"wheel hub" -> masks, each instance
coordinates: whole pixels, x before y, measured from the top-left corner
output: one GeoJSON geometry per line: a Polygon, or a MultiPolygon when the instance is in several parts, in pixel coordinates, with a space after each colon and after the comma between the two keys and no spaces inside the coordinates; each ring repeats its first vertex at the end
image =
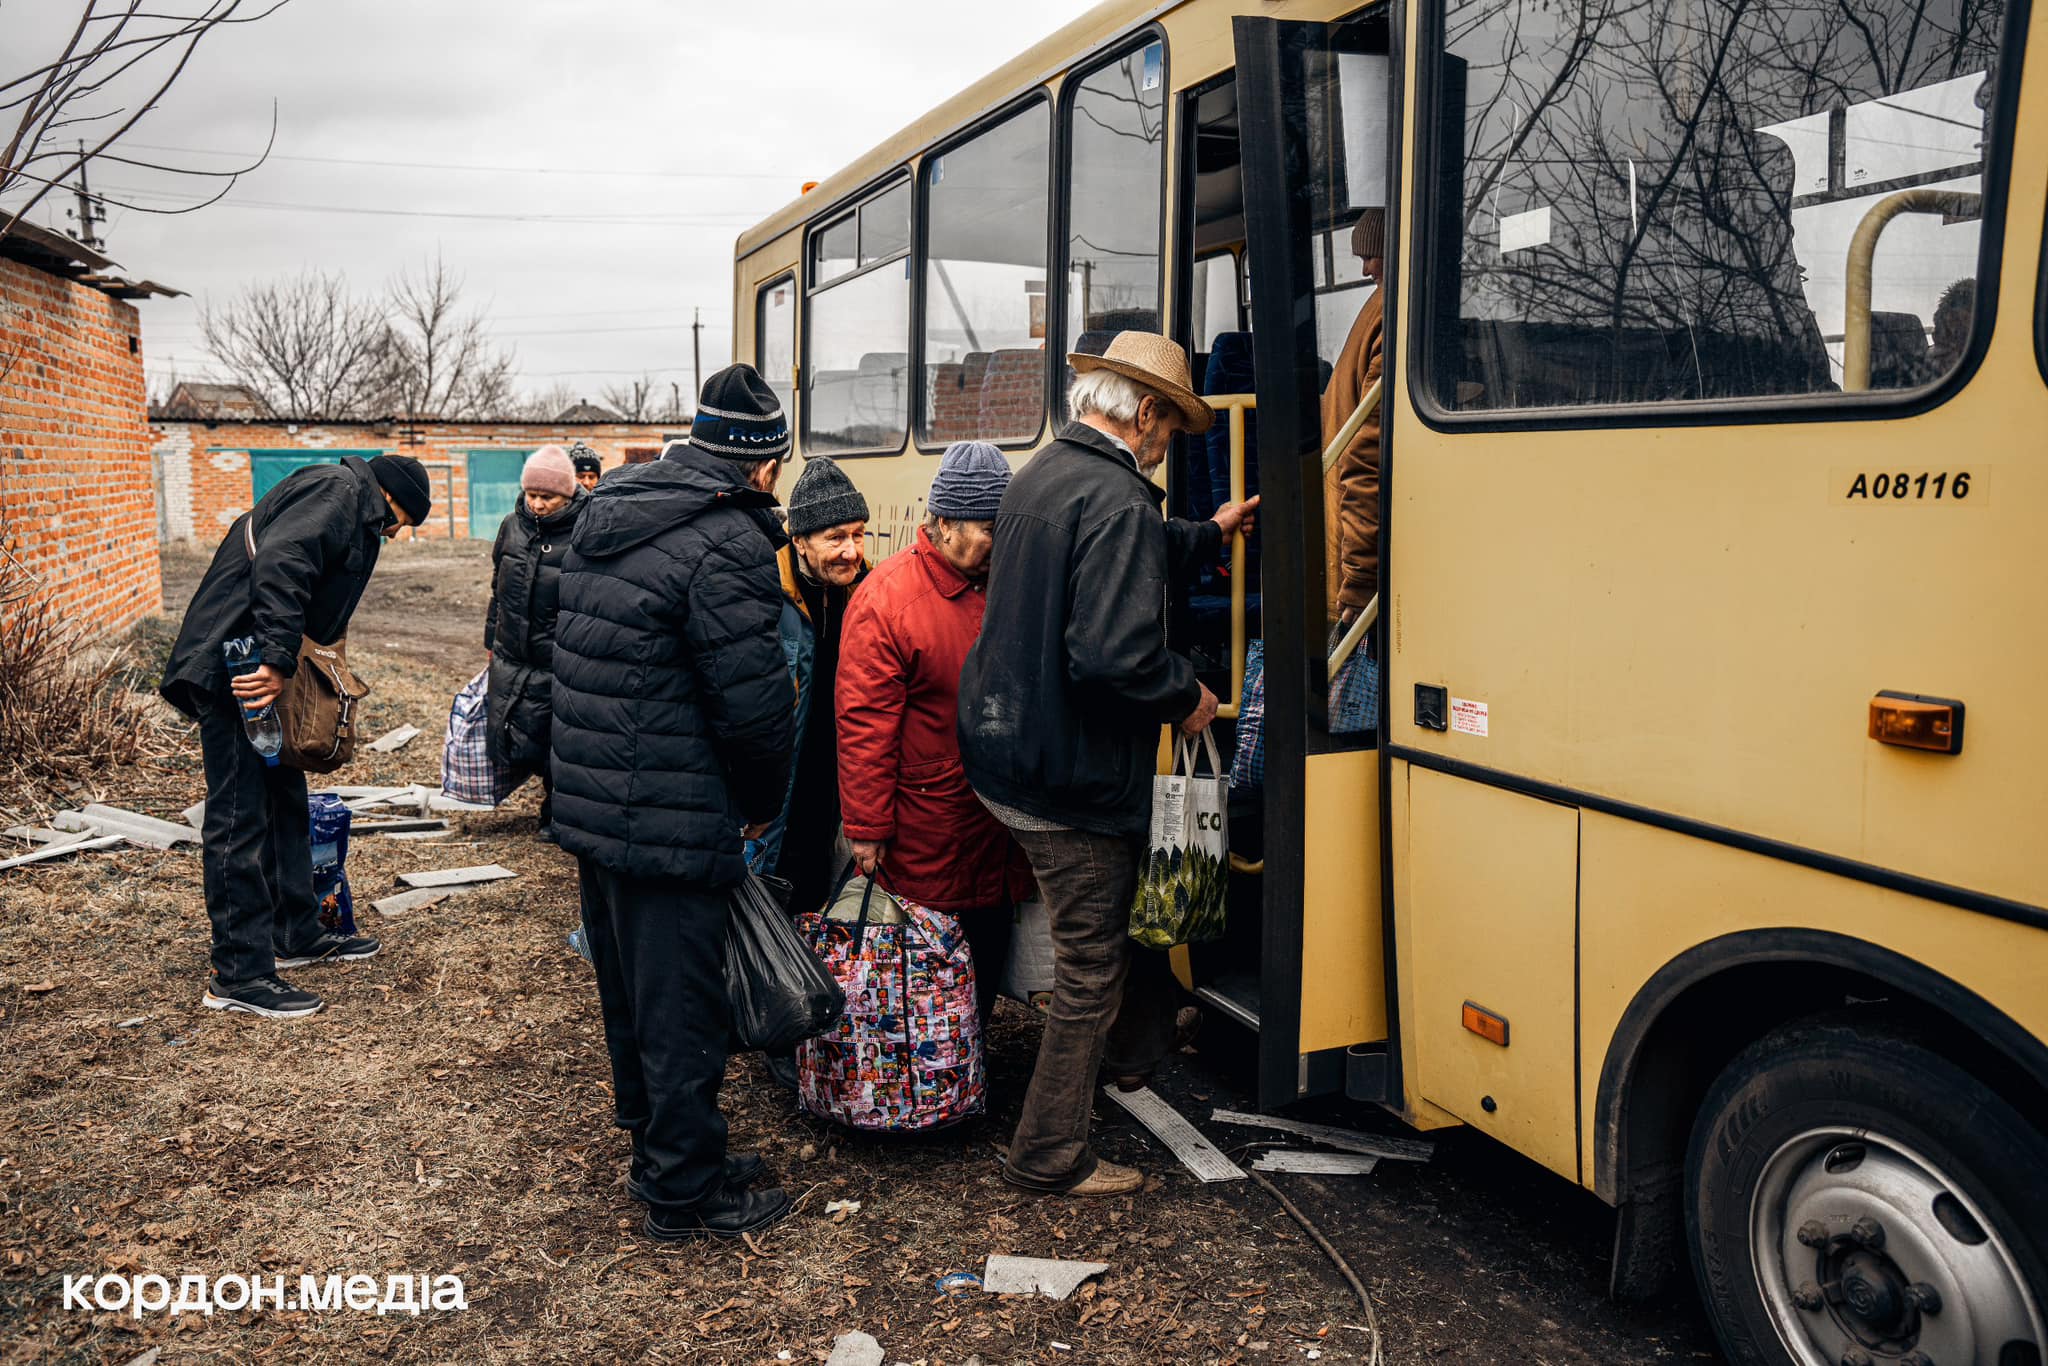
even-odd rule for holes
{"type": "Polygon", "coordinates": [[[1910,1362],[1918,1366],[1960,1366],[2005,1360],[2036,1361],[2048,1338],[2042,1315],[2009,1250],[1947,1175],[1906,1147],[1867,1131],[1809,1132],[1780,1146],[1759,1173],[1751,1208],[1752,1252],[1761,1291],[1788,1354],[1804,1366],[1910,1362]],[[2013,1345],[2033,1349],[2029,1356],[2003,1356],[2013,1345]]]}

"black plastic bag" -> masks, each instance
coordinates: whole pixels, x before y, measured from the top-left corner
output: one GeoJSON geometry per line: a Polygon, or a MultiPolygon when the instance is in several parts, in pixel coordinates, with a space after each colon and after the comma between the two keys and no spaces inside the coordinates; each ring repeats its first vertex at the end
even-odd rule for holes
{"type": "Polygon", "coordinates": [[[791,918],[763,879],[750,875],[731,892],[725,973],[732,1018],[733,1051],[784,1052],[833,1025],[845,1011],[843,991],[829,970],[804,941],[791,918]]]}

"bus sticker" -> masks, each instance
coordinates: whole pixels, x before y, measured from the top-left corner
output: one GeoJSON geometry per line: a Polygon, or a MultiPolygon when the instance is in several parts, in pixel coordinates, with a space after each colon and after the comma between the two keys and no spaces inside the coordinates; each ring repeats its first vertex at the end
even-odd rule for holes
{"type": "Polygon", "coordinates": [[[1843,490],[1843,502],[1968,502],[1981,478],[1982,469],[1887,469],[1871,470],[1848,468],[1835,471],[1837,486],[1843,490]]]}
{"type": "Polygon", "coordinates": [[[1484,737],[1488,736],[1489,708],[1486,702],[1454,697],[1450,698],[1451,723],[1450,729],[1455,733],[1484,737]]]}

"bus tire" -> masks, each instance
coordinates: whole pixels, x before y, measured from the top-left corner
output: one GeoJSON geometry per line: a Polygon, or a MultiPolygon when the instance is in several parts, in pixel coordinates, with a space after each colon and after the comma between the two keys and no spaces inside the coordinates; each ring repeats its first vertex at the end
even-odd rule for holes
{"type": "Polygon", "coordinates": [[[1769,1034],[1739,1054],[1711,1085],[1695,1121],[1686,1162],[1686,1224],[1698,1286],[1725,1354],[1739,1366],[1835,1366],[1839,1363],[2042,1363],[2048,1360],[2048,1139],[1991,1089],[1938,1053],[1866,1012],[1796,1021],[1769,1034]]]}

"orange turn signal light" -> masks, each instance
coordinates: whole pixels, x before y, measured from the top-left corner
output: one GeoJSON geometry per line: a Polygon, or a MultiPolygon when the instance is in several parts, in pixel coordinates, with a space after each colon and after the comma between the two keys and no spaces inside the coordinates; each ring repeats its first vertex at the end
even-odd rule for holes
{"type": "Polygon", "coordinates": [[[1963,736],[1964,705],[1961,701],[1883,690],[1869,704],[1868,736],[1884,744],[1943,754],[1959,754],[1963,736]]]}
{"type": "Polygon", "coordinates": [[[818,186],[820,182],[814,180],[804,182],[801,187],[800,196],[808,194],[818,186]]]}
{"type": "Polygon", "coordinates": [[[1464,1028],[1497,1045],[1504,1047],[1508,1046],[1509,1026],[1506,1018],[1486,1010],[1470,1001],[1465,1001],[1462,1008],[1462,1020],[1464,1028]]]}

